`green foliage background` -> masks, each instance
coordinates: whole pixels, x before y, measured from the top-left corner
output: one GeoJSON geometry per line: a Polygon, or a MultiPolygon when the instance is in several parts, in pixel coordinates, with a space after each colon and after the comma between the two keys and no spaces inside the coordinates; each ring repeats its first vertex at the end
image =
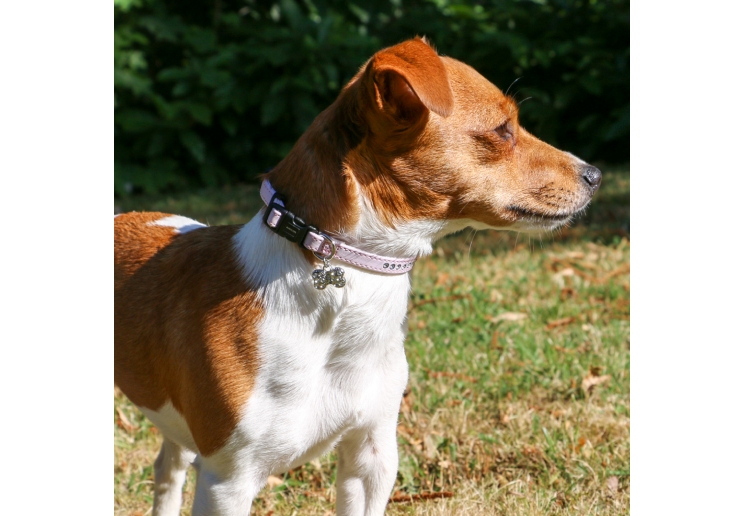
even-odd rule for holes
{"type": "Polygon", "coordinates": [[[371,0],[355,3],[326,0],[279,0],[273,3],[254,0],[115,0],[115,190],[119,196],[141,191],[152,193],[199,185],[211,186],[249,180],[280,161],[317,114],[334,100],[340,89],[375,51],[417,35],[427,35],[441,53],[467,62],[504,91],[516,78],[521,78],[510,90],[519,101],[529,98],[520,108],[520,120],[533,134],[587,160],[614,162],[629,161],[629,0],[371,0]]]}

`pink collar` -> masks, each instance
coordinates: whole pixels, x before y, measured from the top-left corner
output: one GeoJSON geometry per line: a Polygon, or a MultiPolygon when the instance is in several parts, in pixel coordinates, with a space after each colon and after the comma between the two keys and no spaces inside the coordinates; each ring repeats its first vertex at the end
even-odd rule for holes
{"type": "Polygon", "coordinates": [[[271,230],[306,249],[313,251],[320,260],[325,257],[337,259],[355,266],[382,273],[393,274],[403,274],[411,270],[417,258],[410,258],[404,259],[381,256],[366,252],[351,246],[329,236],[313,226],[306,223],[284,207],[283,199],[273,188],[268,180],[264,180],[261,186],[260,193],[262,199],[268,207],[264,216],[264,222],[271,230]]]}

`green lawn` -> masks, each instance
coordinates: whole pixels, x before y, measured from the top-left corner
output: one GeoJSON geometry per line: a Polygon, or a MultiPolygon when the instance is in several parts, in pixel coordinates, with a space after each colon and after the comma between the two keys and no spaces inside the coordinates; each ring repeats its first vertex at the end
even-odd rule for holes
{"type": "MultiPolygon", "coordinates": [[[[629,514],[630,454],[629,170],[606,170],[602,186],[587,213],[569,228],[537,238],[501,232],[465,232],[442,239],[432,256],[419,261],[413,271],[406,349],[411,371],[408,390],[402,404],[398,430],[400,465],[394,500],[388,507],[388,514],[457,515],[629,514]]],[[[157,430],[115,389],[115,514],[146,514],[152,503],[152,464],[159,448],[157,430]]],[[[332,454],[277,478],[255,500],[254,515],[329,515],[334,505],[335,458],[332,454]]],[[[167,196],[115,200],[115,211],[154,210],[190,216],[212,225],[247,222],[261,205],[256,186],[239,186],[167,196]]],[[[184,514],[188,514],[194,487],[193,471],[185,488],[184,514]]]]}

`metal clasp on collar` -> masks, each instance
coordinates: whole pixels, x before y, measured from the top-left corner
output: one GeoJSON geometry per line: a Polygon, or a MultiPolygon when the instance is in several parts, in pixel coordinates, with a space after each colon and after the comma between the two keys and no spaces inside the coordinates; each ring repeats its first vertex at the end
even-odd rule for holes
{"type": "Polygon", "coordinates": [[[290,241],[296,243],[302,247],[305,238],[309,231],[318,232],[317,228],[311,225],[305,223],[305,221],[288,210],[283,205],[284,198],[276,193],[272,198],[264,214],[263,220],[266,226],[276,233],[290,241]],[[274,226],[270,225],[268,221],[274,211],[278,212],[281,215],[274,226]]]}
{"type": "MultiPolygon", "coordinates": [[[[322,261],[323,265],[321,269],[314,270],[312,274],[313,284],[316,289],[321,290],[325,289],[329,284],[339,288],[344,287],[346,283],[344,270],[340,267],[330,267],[330,261],[335,255],[337,250],[336,245],[332,238],[320,231],[314,226],[305,223],[305,221],[285,208],[284,203],[285,199],[276,192],[269,202],[263,218],[263,223],[274,232],[292,242],[297,243],[300,247],[305,248],[304,243],[307,234],[311,231],[319,235],[330,244],[330,252],[327,256],[313,250],[315,257],[322,261]],[[279,213],[278,220],[274,214],[279,213]],[[275,225],[270,224],[270,220],[275,225]]],[[[319,251],[325,246],[321,244],[319,251]]]]}

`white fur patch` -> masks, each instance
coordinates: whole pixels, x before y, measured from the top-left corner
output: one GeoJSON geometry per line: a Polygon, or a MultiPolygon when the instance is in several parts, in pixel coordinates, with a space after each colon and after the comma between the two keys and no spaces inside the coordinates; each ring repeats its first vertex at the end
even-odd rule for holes
{"type": "Polygon", "coordinates": [[[408,258],[414,256],[422,257],[431,254],[433,249],[433,243],[446,235],[460,231],[468,227],[476,229],[485,229],[489,226],[470,219],[435,220],[421,219],[396,223],[395,228],[388,226],[379,218],[371,204],[364,196],[360,194],[360,218],[356,228],[348,233],[340,236],[345,242],[369,252],[400,258],[408,258]]]}
{"type": "Polygon", "coordinates": [[[196,452],[197,448],[187,424],[184,418],[175,408],[169,400],[156,411],[148,409],[144,407],[138,407],[161,431],[167,437],[174,442],[190,451],[196,452]]]}
{"type": "Polygon", "coordinates": [[[319,456],[335,446],[350,459],[339,464],[339,502],[344,509],[339,514],[362,514],[366,503],[374,514],[381,514],[394,483],[397,466],[396,424],[398,411],[408,372],[403,345],[410,278],[408,274],[387,276],[339,263],[346,271],[347,285],[342,289],[314,290],[311,275],[313,268],[296,246],[265,228],[260,213],[233,238],[237,255],[249,283],[256,286],[263,303],[264,316],[259,325],[259,370],[251,396],[243,410],[241,420],[225,447],[201,461],[200,468],[218,478],[230,477],[239,480],[243,496],[239,501],[217,493],[217,486],[209,483],[210,476],[202,474],[202,491],[216,494],[212,503],[203,507],[205,513],[218,513],[217,507],[222,503],[248,513],[251,499],[263,485],[268,475],[281,473],[319,456]],[[365,496],[355,497],[350,486],[358,484],[365,496]]]}
{"type": "Polygon", "coordinates": [[[206,225],[192,219],[178,215],[172,215],[156,221],[151,222],[147,225],[158,226],[173,227],[178,234],[183,234],[196,229],[206,227],[206,225]]]}

